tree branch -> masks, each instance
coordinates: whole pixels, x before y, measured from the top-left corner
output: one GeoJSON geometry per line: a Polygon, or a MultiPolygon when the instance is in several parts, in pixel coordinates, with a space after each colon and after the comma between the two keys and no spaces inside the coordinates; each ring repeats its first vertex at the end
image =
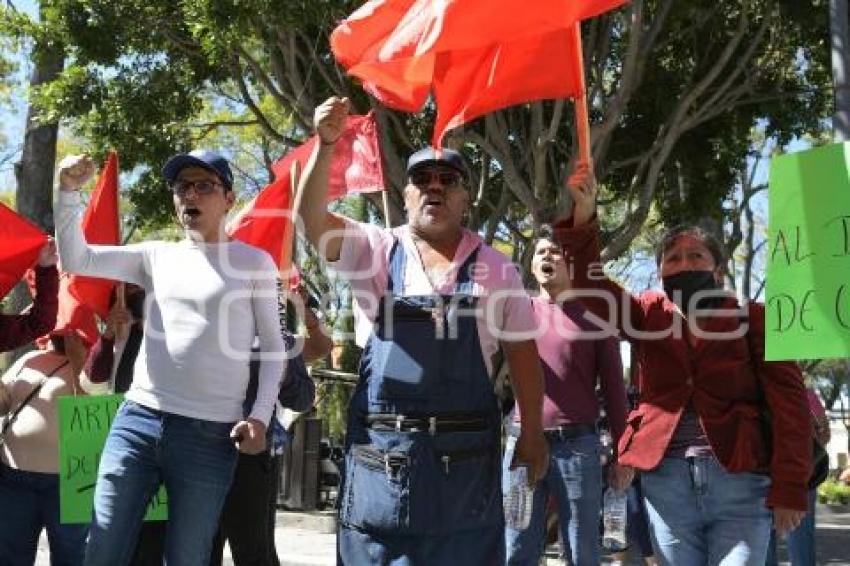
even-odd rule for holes
{"type": "Polygon", "coordinates": [[[233,55],[230,63],[231,76],[235,82],[242,96],[241,102],[246,105],[255,116],[259,124],[265,133],[272,139],[281,143],[285,143],[288,138],[277,132],[254,101],[243,78],[241,66],[239,63],[238,56],[233,55]]]}

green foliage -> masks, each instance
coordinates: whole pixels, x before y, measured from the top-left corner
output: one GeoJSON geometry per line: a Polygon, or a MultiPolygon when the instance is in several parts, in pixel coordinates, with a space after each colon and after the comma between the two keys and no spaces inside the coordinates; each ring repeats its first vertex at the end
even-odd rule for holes
{"type": "MultiPolygon", "coordinates": [[[[594,121],[616,120],[616,131],[598,140],[596,167],[604,185],[603,200],[620,205],[606,217],[615,243],[611,255],[620,255],[638,232],[627,223],[670,225],[707,216],[721,226],[728,215],[722,204],[735,186],[750,143],[749,133],[757,120],[782,143],[794,136],[819,130],[829,105],[829,57],[826,44],[827,16],[825,0],[803,8],[794,0],[696,0],[689,2],[650,0],[632,3],[642,13],[641,26],[631,23],[627,9],[588,23],[585,30],[594,121]],[[643,47],[630,71],[628,60],[630,42],[637,33],[643,47]],[[611,117],[608,103],[623,97],[620,115],[611,117]],[[658,214],[649,221],[645,212],[653,204],[658,214]],[[628,73],[633,79],[626,92],[620,91],[628,73]]],[[[163,201],[156,177],[159,166],[171,153],[209,142],[211,130],[198,124],[240,123],[257,138],[265,138],[263,151],[273,159],[305,135],[313,107],[329,94],[344,92],[361,112],[373,103],[338,72],[329,54],[326,37],[337,21],[361,4],[355,1],[196,0],[176,3],[164,1],[53,0],[47,3],[42,26],[12,18],[32,35],[46,37],[45,28],[67,45],[69,65],[60,80],[41,89],[36,99],[47,117],[63,117],[91,143],[96,154],[115,147],[121,154],[126,171],[140,164],[150,169],[130,191],[140,224],[161,225],[170,217],[170,204],[163,201]]],[[[554,104],[550,102],[510,109],[491,119],[477,121],[454,133],[449,143],[460,146],[487,180],[478,196],[471,226],[512,248],[517,259],[524,258],[527,241],[522,235],[544,218],[543,211],[554,206],[573,151],[571,112],[560,113],[554,139],[539,155],[536,148],[547,121],[556,117],[554,104]]],[[[419,116],[384,112],[385,153],[391,185],[397,190],[404,184],[402,158],[429,138],[434,108],[429,104],[419,116]]],[[[240,153],[244,140],[226,149],[240,153]]],[[[251,191],[263,183],[251,181],[251,191]]],[[[392,198],[398,211],[400,197],[392,198]]]]}
{"type": "MultiPolygon", "coordinates": [[[[764,123],[765,135],[776,138],[782,146],[800,133],[820,130],[831,96],[826,88],[830,80],[828,52],[824,44],[829,24],[825,1],[802,9],[799,2],[735,2],[708,0],[677,2],[670,12],[662,41],[644,62],[641,87],[632,98],[611,147],[612,161],[616,162],[634,153],[634,148],[650,148],[673,104],[690,93],[696,84],[710,73],[738,32],[742,11],[749,11],[750,26],[731,56],[725,72],[734,72],[738,64],[747,65],[740,88],[746,92],[760,95],[743,97],[747,103],[729,108],[683,134],[672,148],[668,162],[659,178],[654,199],[660,215],[659,220],[668,226],[709,217],[721,224],[725,216],[721,205],[736,185],[737,174],[742,169],[751,143],[750,130],[757,121],[764,123]],[[745,54],[760,41],[767,41],[769,48],[748,60],[745,54]],[[768,40],[760,39],[761,24],[768,26],[768,40]]],[[[612,170],[609,185],[613,197],[628,198],[627,188],[637,168],[625,167],[612,170]]],[[[660,6],[663,2],[646,2],[647,7],[660,6]]],[[[625,46],[616,40],[615,52],[625,46]]]]}
{"type": "Polygon", "coordinates": [[[832,478],[828,479],[817,488],[818,501],[821,503],[841,505],[846,505],[850,504],[850,486],[840,482],[832,478]]]}

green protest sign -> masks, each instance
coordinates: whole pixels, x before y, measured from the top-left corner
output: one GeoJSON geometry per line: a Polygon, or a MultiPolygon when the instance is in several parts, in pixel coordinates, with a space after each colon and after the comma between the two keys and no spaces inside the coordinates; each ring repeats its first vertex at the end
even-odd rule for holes
{"type": "MultiPolygon", "coordinates": [[[[58,398],[59,426],[60,523],[88,523],[92,520],[94,488],[97,476],[97,469],[104,444],[115,414],[123,400],[123,395],[102,395],[98,396],[62,396],[58,398]]],[[[164,487],[160,489],[149,504],[145,520],[165,520],[167,516],[167,504],[164,487]]]]}
{"type": "Polygon", "coordinates": [[[850,355],[850,143],[831,145],[775,158],[771,163],[769,198],[769,241],[766,295],[766,360],[811,359],[843,357],[850,355]]]}

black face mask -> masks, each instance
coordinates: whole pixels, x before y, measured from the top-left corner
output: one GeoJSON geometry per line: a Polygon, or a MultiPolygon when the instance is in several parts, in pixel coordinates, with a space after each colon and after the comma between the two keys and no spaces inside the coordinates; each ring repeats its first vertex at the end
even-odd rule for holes
{"type": "MultiPolygon", "coordinates": [[[[694,270],[696,271],[683,271],[671,276],[662,278],[662,284],[665,292],[670,300],[674,301],[686,315],[692,297],[698,292],[720,289],[712,271],[694,270]]],[[[712,308],[723,298],[716,296],[708,296],[699,299],[695,306],[699,309],[712,308]]]]}

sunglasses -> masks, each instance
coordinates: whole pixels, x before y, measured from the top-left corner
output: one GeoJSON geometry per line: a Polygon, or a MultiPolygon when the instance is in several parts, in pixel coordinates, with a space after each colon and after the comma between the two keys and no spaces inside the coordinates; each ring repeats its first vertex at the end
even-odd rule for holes
{"type": "Polygon", "coordinates": [[[448,188],[452,188],[461,185],[462,178],[459,173],[451,171],[434,171],[424,170],[422,171],[414,171],[409,176],[410,183],[419,188],[425,188],[431,184],[435,177],[439,184],[448,188]]]}
{"type": "Polygon", "coordinates": [[[204,180],[196,181],[180,180],[176,180],[168,184],[168,189],[178,196],[185,196],[192,188],[199,195],[207,195],[212,194],[215,190],[216,186],[225,186],[220,183],[214,181],[204,180]]]}

